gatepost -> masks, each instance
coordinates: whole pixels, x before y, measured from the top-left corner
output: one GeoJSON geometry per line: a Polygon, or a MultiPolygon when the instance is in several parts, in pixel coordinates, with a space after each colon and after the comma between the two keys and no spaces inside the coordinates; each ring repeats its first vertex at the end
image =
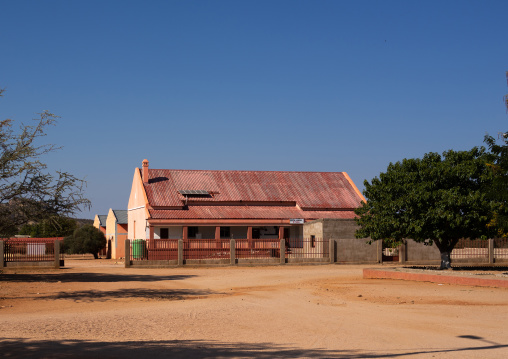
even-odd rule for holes
{"type": "Polygon", "coordinates": [[[330,263],[335,263],[335,240],[331,239],[329,239],[329,249],[330,263]]]}
{"type": "Polygon", "coordinates": [[[494,262],[494,239],[490,238],[488,240],[488,248],[489,264],[493,264],[494,262]]]}
{"type": "Polygon", "coordinates": [[[382,263],[383,261],[383,241],[384,240],[380,239],[376,241],[377,243],[377,261],[378,263],[382,263]]]}
{"type": "Polygon", "coordinates": [[[280,242],[280,264],[285,264],[285,239],[281,239],[280,242]]]}
{"type": "Polygon", "coordinates": [[[55,269],[59,269],[60,267],[60,242],[59,240],[55,240],[54,243],[54,267],[55,269]]]}
{"type": "Polygon", "coordinates": [[[124,243],[125,247],[125,268],[129,268],[130,266],[130,240],[128,239],[126,239],[124,243]]]}
{"type": "Polygon", "coordinates": [[[236,263],[236,252],[235,243],[236,245],[235,239],[231,239],[230,242],[230,263],[231,265],[235,265],[236,263]]]}
{"type": "Polygon", "coordinates": [[[178,241],[178,266],[183,266],[184,262],[183,255],[184,255],[183,246],[183,240],[181,239],[179,240],[178,241]]]}
{"type": "Polygon", "coordinates": [[[3,268],[5,266],[4,259],[4,241],[2,240],[0,240],[0,268],[3,268]]]}
{"type": "Polygon", "coordinates": [[[404,239],[402,243],[399,247],[399,263],[406,263],[407,259],[406,257],[407,249],[406,241],[404,239]]]}

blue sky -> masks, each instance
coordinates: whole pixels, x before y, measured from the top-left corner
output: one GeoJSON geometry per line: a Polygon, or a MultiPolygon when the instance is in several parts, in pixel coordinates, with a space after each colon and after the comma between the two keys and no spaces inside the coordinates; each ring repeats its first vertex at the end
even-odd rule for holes
{"type": "Polygon", "coordinates": [[[87,179],[86,195],[92,202],[92,209],[76,216],[90,219],[96,214],[107,214],[108,209],[126,209],[135,167],[146,157],[152,168],[239,170],[346,171],[359,188],[386,169],[390,162],[448,149],[463,150],[482,144],[484,135],[507,130],[507,117],[502,98],[508,91],[505,73],[508,69],[508,1],[67,1],[0,0],[0,87],[7,89],[0,101],[0,117],[27,123],[44,109],[62,117],[44,140],[64,147],[61,151],[45,158],[50,170],[64,170],[87,179]]]}

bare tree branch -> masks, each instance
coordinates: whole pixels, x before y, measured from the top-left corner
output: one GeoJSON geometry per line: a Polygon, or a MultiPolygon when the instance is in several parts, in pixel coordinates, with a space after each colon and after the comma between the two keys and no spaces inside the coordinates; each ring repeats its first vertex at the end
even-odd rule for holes
{"type": "MultiPolygon", "coordinates": [[[[47,111],[39,113],[39,118],[33,120],[35,124],[31,125],[20,124],[18,132],[13,131],[13,121],[9,119],[0,122],[0,235],[11,235],[16,232],[18,227],[31,221],[39,221],[55,215],[72,215],[84,208],[90,208],[90,201],[84,197],[84,189],[86,182],[66,172],[48,173],[46,164],[41,161],[43,156],[62,149],[54,144],[37,144],[38,140],[46,135],[47,126],[56,126],[57,116],[47,111]]],[[[4,89],[0,89],[0,96],[3,96],[4,89]]]]}

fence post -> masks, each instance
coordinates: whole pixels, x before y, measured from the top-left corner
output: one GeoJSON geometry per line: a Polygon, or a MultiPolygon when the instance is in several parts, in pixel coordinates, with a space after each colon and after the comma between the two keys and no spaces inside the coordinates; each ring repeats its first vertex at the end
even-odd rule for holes
{"type": "Polygon", "coordinates": [[[281,239],[280,242],[280,264],[285,264],[285,239],[281,239]]]}
{"type": "Polygon", "coordinates": [[[333,239],[329,239],[328,242],[328,251],[330,254],[330,263],[335,263],[335,240],[333,239]]]}
{"type": "Polygon", "coordinates": [[[377,262],[379,263],[383,263],[382,257],[383,253],[383,240],[381,239],[376,241],[377,243],[377,262]]]}
{"type": "Polygon", "coordinates": [[[183,240],[181,239],[179,240],[178,241],[178,266],[183,266],[184,262],[183,256],[184,256],[183,244],[183,240]]]}
{"type": "Polygon", "coordinates": [[[235,265],[236,263],[236,250],[235,246],[236,242],[235,239],[231,239],[230,242],[230,263],[231,265],[235,265]]]}
{"type": "Polygon", "coordinates": [[[2,240],[0,240],[0,268],[3,268],[5,266],[4,259],[4,241],[2,240]]]}
{"type": "Polygon", "coordinates": [[[494,239],[490,238],[488,240],[488,256],[489,264],[493,264],[494,262],[494,239]]]}
{"type": "Polygon", "coordinates": [[[131,256],[130,249],[131,249],[130,244],[130,240],[128,239],[126,239],[124,243],[125,247],[125,261],[124,259],[125,268],[129,268],[131,264],[130,261],[131,256]]]}
{"type": "Polygon", "coordinates": [[[406,255],[407,251],[406,247],[406,243],[404,240],[403,242],[399,247],[399,263],[406,263],[407,260],[406,255]]]}
{"type": "Polygon", "coordinates": [[[54,267],[55,269],[59,269],[60,267],[60,242],[59,240],[55,240],[54,243],[54,267]]]}

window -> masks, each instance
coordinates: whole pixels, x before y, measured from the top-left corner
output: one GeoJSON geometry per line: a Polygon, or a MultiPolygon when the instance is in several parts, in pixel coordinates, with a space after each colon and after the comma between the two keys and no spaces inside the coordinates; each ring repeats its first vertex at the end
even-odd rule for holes
{"type": "Polygon", "coordinates": [[[310,237],[311,247],[314,248],[315,248],[316,244],[315,235],[311,235],[310,237]]]}
{"type": "Polygon", "coordinates": [[[220,227],[220,235],[221,239],[225,239],[230,238],[231,234],[230,233],[230,227],[220,227]]]}
{"type": "Polygon", "coordinates": [[[198,233],[198,227],[188,227],[188,238],[196,238],[196,234],[198,233]]]}
{"type": "Polygon", "coordinates": [[[167,228],[160,228],[160,239],[168,239],[169,237],[169,229],[167,228]]]}

